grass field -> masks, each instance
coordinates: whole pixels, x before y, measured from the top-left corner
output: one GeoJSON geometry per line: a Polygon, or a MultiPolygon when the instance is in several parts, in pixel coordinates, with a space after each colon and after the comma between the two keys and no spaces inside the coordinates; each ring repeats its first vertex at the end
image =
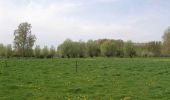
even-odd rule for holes
{"type": "Polygon", "coordinates": [[[12,59],[7,60],[7,66],[4,60],[0,59],[0,100],[170,100],[170,59],[166,58],[132,58],[134,59],[126,58],[85,58],[81,59],[12,59]],[[78,61],[78,67],[76,73],[76,60],[78,61]]]}

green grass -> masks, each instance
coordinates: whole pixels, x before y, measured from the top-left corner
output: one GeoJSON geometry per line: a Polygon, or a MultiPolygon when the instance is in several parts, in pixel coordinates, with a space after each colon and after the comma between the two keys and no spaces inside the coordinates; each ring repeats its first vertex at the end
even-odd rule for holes
{"type": "Polygon", "coordinates": [[[170,59],[166,58],[132,58],[134,59],[126,58],[84,58],[82,59],[9,59],[6,66],[3,59],[0,60],[0,100],[170,100],[170,59]],[[78,72],[76,72],[76,60],[78,61],[78,72]]]}

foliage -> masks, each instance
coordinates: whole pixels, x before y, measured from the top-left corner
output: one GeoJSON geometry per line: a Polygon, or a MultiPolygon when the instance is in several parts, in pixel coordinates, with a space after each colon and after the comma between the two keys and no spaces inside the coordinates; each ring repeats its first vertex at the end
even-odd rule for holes
{"type": "Polygon", "coordinates": [[[49,56],[49,51],[48,46],[44,46],[44,48],[42,50],[42,55],[44,58],[48,58],[49,56]]]}
{"type": "Polygon", "coordinates": [[[132,58],[132,57],[136,56],[136,51],[132,42],[130,41],[128,41],[125,45],[125,51],[126,55],[132,58]]]}
{"type": "Polygon", "coordinates": [[[33,53],[32,48],[33,47],[36,40],[36,39],[35,35],[32,35],[31,30],[31,24],[30,24],[26,22],[23,23],[22,22],[14,32],[14,47],[17,54],[23,57],[28,56],[32,56],[33,53]]]}
{"type": "Polygon", "coordinates": [[[54,57],[56,53],[55,48],[56,47],[52,46],[51,45],[49,53],[49,57],[53,58],[54,57]]]}
{"type": "Polygon", "coordinates": [[[166,55],[170,56],[170,27],[168,27],[168,28],[164,33],[163,38],[162,36],[163,40],[163,47],[162,52],[165,56],[166,55]]]}
{"type": "Polygon", "coordinates": [[[2,44],[0,44],[0,57],[4,57],[5,55],[6,49],[4,45],[2,44]]]}
{"type": "Polygon", "coordinates": [[[6,51],[5,56],[8,58],[13,56],[12,45],[10,44],[9,43],[6,47],[6,51]]]}
{"type": "Polygon", "coordinates": [[[116,52],[115,52],[117,57],[123,57],[124,55],[124,44],[123,40],[115,40],[115,44],[116,52]]]}
{"type": "Polygon", "coordinates": [[[38,58],[40,58],[41,54],[41,49],[39,45],[36,45],[35,49],[34,50],[34,56],[38,58]]]}
{"type": "Polygon", "coordinates": [[[110,57],[115,55],[116,53],[116,49],[115,45],[113,41],[105,41],[105,42],[101,44],[101,49],[100,47],[101,53],[104,57],[105,56],[110,57]]]}
{"type": "Polygon", "coordinates": [[[98,43],[92,40],[89,40],[87,43],[87,55],[91,57],[99,56],[100,54],[100,46],[96,44],[98,43]]]}
{"type": "Polygon", "coordinates": [[[87,55],[87,47],[85,42],[81,41],[80,40],[77,44],[79,45],[77,45],[78,47],[78,55],[80,58],[88,56],[87,55]]]}

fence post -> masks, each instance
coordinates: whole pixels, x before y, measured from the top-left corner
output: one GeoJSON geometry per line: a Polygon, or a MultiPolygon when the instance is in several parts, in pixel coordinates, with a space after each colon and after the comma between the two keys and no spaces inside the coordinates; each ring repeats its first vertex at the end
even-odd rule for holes
{"type": "Polygon", "coordinates": [[[9,66],[7,64],[7,60],[5,60],[5,67],[9,66]]]}
{"type": "Polygon", "coordinates": [[[76,61],[76,73],[77,71],[77,66],[78,68],[77,59],[76,61]]]}

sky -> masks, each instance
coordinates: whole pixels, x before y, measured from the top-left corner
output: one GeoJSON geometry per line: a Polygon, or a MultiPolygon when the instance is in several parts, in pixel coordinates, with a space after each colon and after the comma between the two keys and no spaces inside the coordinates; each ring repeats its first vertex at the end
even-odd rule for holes
{"type": "Polygon", "coordinates": [[[162,40],[162,36],[164,32],[170,25],[170,0],[0,0],[0,43],[7,44],[13,44],[14,34],[13,36],[14,31],[20,23],[25,22],[29,22],[32,26],[32,34],[35,34],[37,38],[36,45],[42,45],[40,46],[48,45],[48,46],[52,45],[57,46],[63,42],[67,38],[77,41],[81,40],[86,41],[90,39],[101,39],[105,38],[112,39],[121,39],[125,41],[130,40],[137,42],[146,42],[155,40],[160,41],[162,40]]]}

